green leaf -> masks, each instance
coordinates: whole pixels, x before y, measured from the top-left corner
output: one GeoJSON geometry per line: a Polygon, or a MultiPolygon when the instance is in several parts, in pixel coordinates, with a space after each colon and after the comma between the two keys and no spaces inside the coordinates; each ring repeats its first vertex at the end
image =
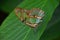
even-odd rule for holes
{"type": "Polygon", "coordinates": [[[60,40],[60,4],[55,11],[53,16],[52,17],[52,18],[49,23],[46,29],[40,39],[41,40],[60,40]]]}
{"type": "Polygon", "coordinates": [[[44,32],[41,38],[39,39],[42,40],[60,40],[60,21],[57,22],[57,23],[52,26],[50,27],[52,28],[50,28],[44,32]]]}
{"type": "Polygon", "coordinates": [[[16,16],[14,11],[8,16],[6,20],[5,20],[0,28],[0,32],[3,37],[1,40],[39,40],[39,39],[43,33],[46,28],[47,25],[50,20],[55,9],[59,4],[57,0],[32,0],[28,1],[30,0],[26,0],[24,1],[16,7],[20,7],[26,9],[39,8],[43,10],[44,10],[45,14],[45,16],[42,23],[40,23],[37,29],[29,27],[29,26],[23,23],[19,20],[18,19],[16,16]]]}
{"type": "Polygon", "coordinates": [[[60,0],[57,1],[60,3],[60,0]]]}

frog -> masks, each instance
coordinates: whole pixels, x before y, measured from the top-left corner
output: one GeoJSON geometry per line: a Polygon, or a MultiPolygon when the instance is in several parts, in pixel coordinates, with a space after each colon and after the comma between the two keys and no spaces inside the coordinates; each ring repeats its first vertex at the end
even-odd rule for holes
{"type": "Polygon", "coordinates": [[[44,11],[38,8],[34,8],[30,10],[25,9],[21,8],[16,8],[15,11],[16,16],[24,23],[28,25],[33,28],[37,27],[39,23],[41,23],[44,16],[44,11]]]}

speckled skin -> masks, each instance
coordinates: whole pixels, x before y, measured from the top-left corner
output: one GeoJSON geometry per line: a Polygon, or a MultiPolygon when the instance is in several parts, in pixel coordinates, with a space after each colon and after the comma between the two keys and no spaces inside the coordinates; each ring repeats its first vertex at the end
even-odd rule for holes
{"type": "Polygon", "coordinates": [[[34,28],[35,27],[39,24],[38,23],[42,22],[42,18],[44,17],[44,12],[38,8],[35,8],[31,10],[27,10],[20,8],[16,8],[15,11],[16,15],[21,21],[30,26],[34,28]]]}

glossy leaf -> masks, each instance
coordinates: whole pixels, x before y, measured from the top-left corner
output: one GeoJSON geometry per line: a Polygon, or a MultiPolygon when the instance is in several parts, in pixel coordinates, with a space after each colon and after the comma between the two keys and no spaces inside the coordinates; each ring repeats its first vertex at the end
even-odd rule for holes
{"type": "Polygon", "coordinates": [[[59,4],[57,0],[32,0],[28,1],[30,0],[26,0],[24,1],[16,7],[20,7],[26,9],[38,8],[42,9],[45,13],[45,16],[42,23],[40,24],[39,25],[37,28],[32,28],[29,26],[21,22],[16,16],[14,11],[12,12],[11,13],[3,23],[1,27],[0,28],[0,32],[2,36],[0,37],[4,37],[0,39],[3,40],[39,40],[39,39],[43,33],[46,28],[47,25],[50,20],[55,9],[58,5],[59,4]]]}
{"type": "Polygon", "coordinates": [[[41,40],[60,40],[60,4],[56,9],[52,17],[52,18],[48,24],[47,28],[46,29],[40,39],[41,40]]]}

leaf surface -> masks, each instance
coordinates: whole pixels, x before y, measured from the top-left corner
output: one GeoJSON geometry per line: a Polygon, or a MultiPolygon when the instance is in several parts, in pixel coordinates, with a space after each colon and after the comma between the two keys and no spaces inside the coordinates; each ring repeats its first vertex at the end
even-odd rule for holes
{"type": "Polygon", "coordinates": [[[34,27],[34,29],[27,25],[21,22],[16,16],[14,11],[11,12],[11,13],[3,23],[1,27],[0,28],[0,32],[3,38],[0,39],[3,40],[39,40],[39,39],[43,33],[46,28],[47,25],[50,20],[55,9],[58,5],[59,4],[57,0],[29,0],[31,1],[27,0],[24,0],[22,3],[17,6],[18,7],[20,7],[26,9],[38,8],[42,9],[45,13],[45,16],[42,23],[41,22],[36,30],[34,27]]]}

